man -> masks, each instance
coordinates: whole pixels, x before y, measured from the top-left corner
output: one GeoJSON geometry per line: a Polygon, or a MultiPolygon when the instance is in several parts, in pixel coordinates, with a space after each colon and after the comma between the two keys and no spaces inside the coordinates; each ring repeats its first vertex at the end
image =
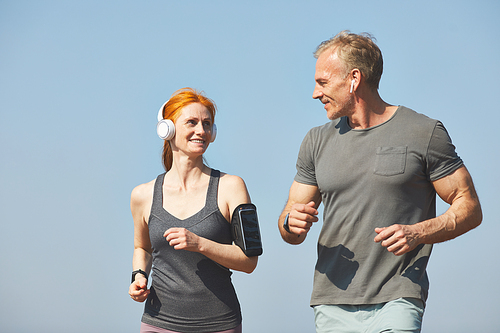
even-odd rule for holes
{"type": "Polygon", "coordinates": [[[318,241],[318,258],[315,270],[311,305],[314,309],[317,332],[420,332],[423,314],[429,286],[426,268],[433,244],[450,240],[478,226],[482,219],[481,208],[469,173],[458,156],[445,129],[441,123],[402,106],[390,105],[381,99],[378,90],[383,64],[381,52],[368,33],[360,35],[345,31],[322,43],[315,52],[316,64],[314,98],[321,101],[331,122],[310,130],[302,143],[297,161],[297,173],[291,186],[287,203],[279,219],[279,227],[282,238],[293,245],[302,243],[313,224],[318,221],[318,205],[324,204],[324,221],[318,241]],[[451,206],[444,214],[436,217],[436,193],[451,206]]]}

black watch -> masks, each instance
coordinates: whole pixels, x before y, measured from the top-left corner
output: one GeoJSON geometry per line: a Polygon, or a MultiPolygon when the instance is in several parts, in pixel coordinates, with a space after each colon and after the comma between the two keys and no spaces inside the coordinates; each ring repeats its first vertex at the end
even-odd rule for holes
{"type": "Polygon", "coordinates": [[[291,233],[291,230],[290,232],[288,221],[289,223],[289,214],[287,214],[284,221],[283,228],[289,233],[291,233]]]}
{"type": "Polygon", "coordinates": [[[148,279],[148,274],[144,271],[140,269],[136,270],[132,272],[132,277],[131,282],[132,284],[135,280],[135,276],[138,274],[142,274],[146,279],[147,281],[148,279]]]}

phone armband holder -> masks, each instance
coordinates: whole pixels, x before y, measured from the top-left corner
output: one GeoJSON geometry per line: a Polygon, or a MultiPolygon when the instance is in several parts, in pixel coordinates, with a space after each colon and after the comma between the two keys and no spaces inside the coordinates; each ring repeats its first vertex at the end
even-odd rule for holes
{"type": "Polygon", "coordinates": [[[231,223],[231,230],[234,242],[238,246],[242,249],[246,256],[250,257],[253,256],[260,256],[263,252],[260,232],[257,215],[256,206],[252,204],[241,204],[236,207],[233,213],[231,223]]]}

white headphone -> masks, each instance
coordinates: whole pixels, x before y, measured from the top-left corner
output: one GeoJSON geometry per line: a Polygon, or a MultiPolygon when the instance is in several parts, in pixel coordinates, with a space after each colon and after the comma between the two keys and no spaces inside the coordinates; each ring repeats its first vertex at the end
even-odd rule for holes
{"type": "Polygon", "coordinates": [[[355,83],[355,79],[352,79],[351,83],[350,92],[351,93],[353,93],[354,83],[355,83]]]}
{"type": "MultiPolygon", "coordinates": [[[[168,101],[161,105],[163,106],[159,109],[157,119],[158,119],[157,128],[157,133],[160,138],[164,140],[172,140],[175,135],[175,126],[172,120],[168,119],[163,119],[163,110],[168,101]]],[[[214,122],[212,128],[210,142],[214,142],[216,137],[217,132],[217,128],[214,122]]]]}

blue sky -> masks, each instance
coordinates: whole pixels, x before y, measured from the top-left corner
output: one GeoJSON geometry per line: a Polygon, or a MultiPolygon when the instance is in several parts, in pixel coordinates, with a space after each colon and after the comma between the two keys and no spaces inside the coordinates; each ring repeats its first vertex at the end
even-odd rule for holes
{"type": "MultiPolygon", "coordinates": [[[[133,225],[129,207],[130,193],[134,186],[154,179],[162,170],[160,159],[161,143],[155,132],[157,110],[175,90],[188,86],[202,90],[218,104],[218,138],[205,154],[210,166],[243,178],[258,209],[265,251],[254,274],[233,273],[233,280],[242,306],[245,332],[272,332],[303,333],[314,332],[313,314],[309,304],[319,224],[312,230],[306,242],[298,247],[285,244],[280,237],[275,223],[286,201],[300,143],[309,128],[328,122],[321,104],[312,98],[315,59],[311,54],[319,43],[342,30],[373,33],[384,55],[384,73],[379,87],[382,98],[389,103],[404,105],[443,122],[472,175],[482,203],[484,218],[482,226],[460,238],[435,246],[428,269],[431,286],[424,322],[424,332],[494,332],[500,324],[498,298],[500,294],[497,241],[500,226],[495,209],[498,205],[500,139],[496,133],[500,118],[498,110],[500,34],[499,1],[251,1],[0,1],[0,199],[2,210],[0,226],[0,262],[4,282],[0,285],[0,332],[138,332],[143,305],[133,302],[128,295],[133,245],[133,225]]],[[[437,203],[440,214],[447,208],[443,203],[437,203]]]]}

